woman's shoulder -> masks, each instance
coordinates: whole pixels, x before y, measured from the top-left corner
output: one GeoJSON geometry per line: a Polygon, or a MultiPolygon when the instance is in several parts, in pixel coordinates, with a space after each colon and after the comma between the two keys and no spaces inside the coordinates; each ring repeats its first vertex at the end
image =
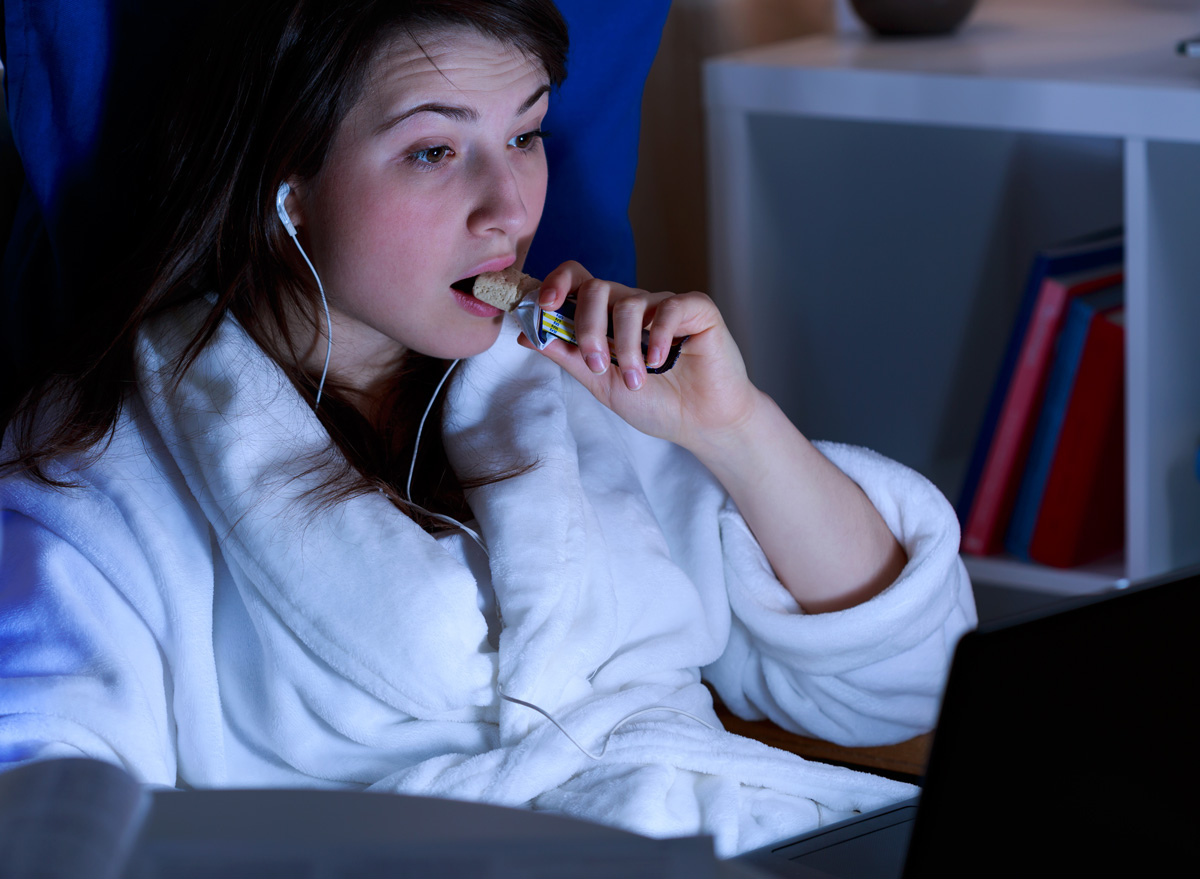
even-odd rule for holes
{"type": "MultiPolygon", "coordinates": [[[[128,394],[110,431],[86,448],[62,452],[41,463],[39,475],[27,470],[11,469],[0,477],[0,508],[36,519],[62,535],[105,531],[170,527],[179,512],[191,517],[196,505],[179,470],[168,454],[140,398],[135,394],[128,394]]],[[[15,450],[14,437],[17,430],[28,429],[35,441],[57,415],[53,404],[40,411],[39,422],[31,425],[14,424],[6,434],[3,449],[4,460],[11,460],[15,450]]]]}
{"type": "MultiPolygon", "coordinates": [[[[84,452],[59,454],[45,464],[43,480],[27,472],[0,476],[0,577],[14,587],[4,602],[24,601],[53,622],[61,607],[80,609],[86,614],[98,608],[111,608],[115,596],[120,606],[130,608],[162,639],[170,632],[168,609],[183,595],[202,596],[214,583],[214,558],[211,528],[178,471],[162,453],[162,445],[135,395],[129,397],[109,435],[84,452]]],[[[105,611],[108,626],[118,625],[105,611]]]]}

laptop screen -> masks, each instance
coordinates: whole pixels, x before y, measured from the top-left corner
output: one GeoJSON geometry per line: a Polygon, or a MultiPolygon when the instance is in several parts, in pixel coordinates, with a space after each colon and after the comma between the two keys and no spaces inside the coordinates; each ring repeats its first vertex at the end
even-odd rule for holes
{"type": "Polygon", "coordinates": [[[1155,863],[1170,863],[1189,846],[1200,813],[1197,656],[1200,651],[1200,572],[1195,571],[1161,582],[1134,587],[1031,618],[983,627],[961,639],[947,686],[904,876],[959,875],[983,868],[990,874],[1060,867],[1075,874],[1094,868],[1106,875],[1123,868],[1142,870],[1155,863]]]}

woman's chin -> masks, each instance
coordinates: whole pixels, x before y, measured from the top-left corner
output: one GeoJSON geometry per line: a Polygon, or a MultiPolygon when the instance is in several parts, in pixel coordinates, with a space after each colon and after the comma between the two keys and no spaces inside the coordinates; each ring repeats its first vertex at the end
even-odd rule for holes
{"type": "Polygon", "coordinates": [[[498,339],[503,321],[503,313],[498,313],[494,318],[487,320],[478,320],[479,325],[452,335],[448,333],[442,338],[432,340],[430,344],[422,347],[421,353],[440,359],[452,360],[473,357],[490,349],[498,339]]]}

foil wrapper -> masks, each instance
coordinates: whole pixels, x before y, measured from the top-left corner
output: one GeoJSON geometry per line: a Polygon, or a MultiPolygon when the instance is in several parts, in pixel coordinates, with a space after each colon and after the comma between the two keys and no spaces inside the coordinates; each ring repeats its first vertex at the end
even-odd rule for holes
{"type": "MultiPolygon", "coordinates": [[[[574,328],[574,319],[576,304],[575,296],[569,296],[560,308],[554,311],[544,311],[538,304],[539,290],[535,289],[517,304],[513,312],[523,332],[539,350],[544,349],[555,338],[577,345],[574,328]]],[[[664,374],[676,364],[687,336],[674,341],[662,365],[655,367],[646,367],[649,374],[664,374]]],[[[609,324],[610,361],[615,365],[617,361],[613,351],[612,328],[609,324]]],[[[643,329],[642,346],[643,356],[647,355],[649,332],[643,329]]]]}

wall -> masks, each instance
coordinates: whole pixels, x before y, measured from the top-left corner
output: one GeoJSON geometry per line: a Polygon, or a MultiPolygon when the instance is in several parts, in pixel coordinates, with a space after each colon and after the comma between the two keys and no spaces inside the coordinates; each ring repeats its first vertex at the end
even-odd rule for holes
{"type": "Polygon", "coordinates": [[[701,87],[701,62],[706,57],[779,40],[830,30],[845,12],[828,0],[674,0],[664,31],[662,43],[647,82],[644,98],[639,168],[631,206],[631,216],[637,243],[639,284],[649,289],[707,290],[704,121],[701,87]]]}

